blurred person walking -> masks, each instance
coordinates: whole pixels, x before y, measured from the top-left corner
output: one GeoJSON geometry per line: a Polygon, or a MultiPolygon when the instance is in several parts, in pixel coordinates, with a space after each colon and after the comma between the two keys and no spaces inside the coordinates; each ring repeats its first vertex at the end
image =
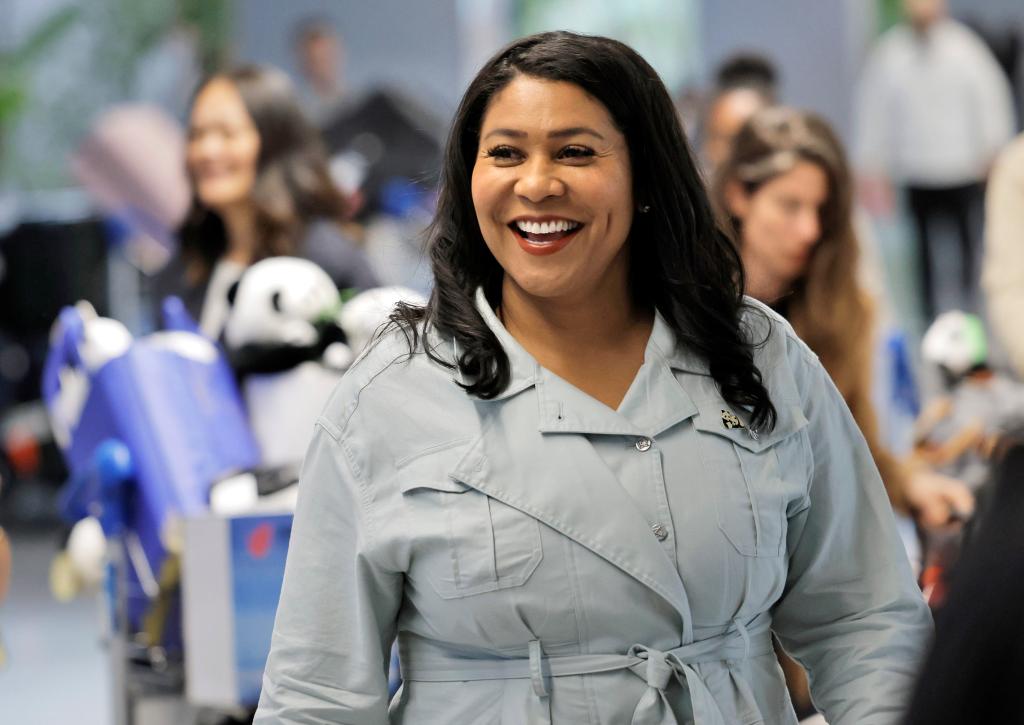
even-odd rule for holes
{"type": "Polygon", "coordinates": [[[181,251],[153,281],[157,301],[172,293],[181,297],[205,334],[216,339],[220,334],[229,312],[228,292],[249,265],[266,257],[285,255],[306,257],[323,268],[339,288],[370,289],[378,284],[365,254],[340,227],[346,216],[346,201],[330,179],[320,138],[299,107],[290,80],[279,70],[249,65],[215,75],[201,85],[194,98],[190,114],[186,160],[193,196],[191,208],[180,231],[181,251]]]}
{"type": "Polygon", "coordinates": [[[344,76],[346,60],[344,43],[329,20],[324,18],[308,18],[298,24],[293,34],[293,47],[301,76],[297,85],[299,97],[308,116],[319,126],[332,119],[341,108],[347,97],[347,88],[344,76]]]}
{"type": "Polygon", "coordinates": [[[777,99],[777,72],[771,60],[761,56],[750,54],[737,54],[726,59],[719,67],[715,75],[716,79],[711,99],[707,106],[701,129],[701,153],[705,169],[711,175],[728,155],[733,139],[745,122],[757,111],[775,104],[777,99]]]}
{"type": "Polygon", "coordinates": [[[997,152],[1012,136],[1014,125],[1013,99],[1006,77],[984,42],[965,26],[947,16],[945,0],[903,0],[907,21],[884,33],[868,58],[857,96],[856,157],[862,177],[862,199],[871,211],[881,216],[892,212],[892,182],[904,187],[917,234],[919,274],[924,316],[929,320],[939,311],[934,264],[937,248],[936,223],[944,220],[953,226],[959,243],[961,307],[973,309],[977,285],[976,258],[980,244],[980,221],[983,184],[997,152]]]}

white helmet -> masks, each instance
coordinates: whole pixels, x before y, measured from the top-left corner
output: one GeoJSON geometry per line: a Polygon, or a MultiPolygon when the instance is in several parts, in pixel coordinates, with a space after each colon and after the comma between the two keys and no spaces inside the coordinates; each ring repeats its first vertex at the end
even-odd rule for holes
{"type": "Polygon", "coordinates": [[[976,367],[987,364],[988,355],[986,334],[982,322],[977,316],[957,310],[944,313],[938,316],[926,332],[922,344],[924,360],[940,366],[956,377],[960,377],[976,367]]]}

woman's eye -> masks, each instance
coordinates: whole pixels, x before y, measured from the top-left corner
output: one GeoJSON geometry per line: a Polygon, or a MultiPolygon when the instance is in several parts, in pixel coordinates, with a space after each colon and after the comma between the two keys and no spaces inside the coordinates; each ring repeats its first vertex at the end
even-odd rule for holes
{"type": "Polygon", "coordinates": [[[187,134],[188,141],[199,141],[207,137],[211,134],[211,129],[207,126],[189,126],[187,134]]]}
{"type": "Polygon", "coordinates": [[[584,160],[592,157],[596,154],[593,149],[583,146],[568,146],[559,151],[559,158],[571,160],[584,160]]]}
{"type": "Polygon", "coordinates": [[[519,160],[521,155],[519,151],[512,147],[503,145],[494,147],[486,151],[485,156],[496,160],[500,162],[509,162],[519,160]]]}

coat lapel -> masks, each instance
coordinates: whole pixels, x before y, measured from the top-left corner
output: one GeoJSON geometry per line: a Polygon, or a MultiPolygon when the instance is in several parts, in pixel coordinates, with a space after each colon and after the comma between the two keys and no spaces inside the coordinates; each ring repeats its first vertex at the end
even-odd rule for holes
{"type": "Polygon", "coordinates": [[[590,443],[587,435],[654,436],[698,413],[692,399],[676,378],[674,370],[707,373],[676,348],[674,335],[662,317],[657,314],[645,358],[645,368],[617,412],[610,410],[537,364],[497,319],[481,287],[476,291],[476,308],[509,357],[510,383],[496,398],[476,401],[481,433],[450,474],[452,478],[533,517],[594,552],[664,598],[682,616],[684,644],[693,640],[692,619],[686,590],[675,565],[655,537],[645,516],[590,443]]]}
{"type": "Polygon", "coordinates": [[[686,591],[677,570],[652,533],[648,522],[583,434],[542,433],[537,427],[537,399],[525,393],[497,402],[478,402],[482,433],[449,475],[454,478],[537,519],[594,552],[666,599],[681,615],[684,625],[684,642],[692,641],[692,622],[686,591]]]}

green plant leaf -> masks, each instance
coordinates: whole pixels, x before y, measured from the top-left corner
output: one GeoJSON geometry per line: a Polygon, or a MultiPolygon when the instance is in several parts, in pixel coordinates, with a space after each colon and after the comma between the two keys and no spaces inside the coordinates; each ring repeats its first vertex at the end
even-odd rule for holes
{"type": "Polygon", "coordinates": [[[24,105],[27,99],[25,92],[19,87],[11,85],[5,85],[0,81],[0,127],[3,127],[9,119],[13,117],[24,105]]]}

